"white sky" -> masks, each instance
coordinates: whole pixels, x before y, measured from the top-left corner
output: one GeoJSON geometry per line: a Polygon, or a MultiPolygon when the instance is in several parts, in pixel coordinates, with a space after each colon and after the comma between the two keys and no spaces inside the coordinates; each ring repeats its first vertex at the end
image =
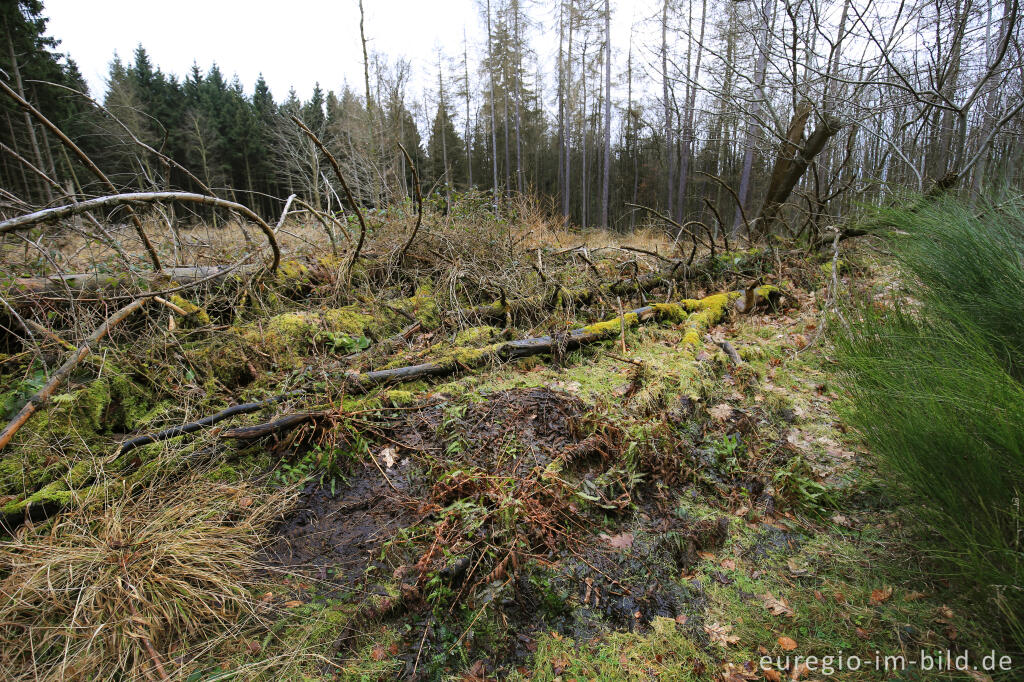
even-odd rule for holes
{"type": "MultiPolygon", "coordinates": [[[[138,42],[145,47],[154,65],[183,79],[195,60],[204,72],[216,61],[227,79],[236,73],[249,94],[261,70],[277,100],[282,102],[293,85],[301,99],[308,99],[316,81],[326,90],[338,91],[346,80],[359,93],[363,92],[363,65],[359,34],[358,0],[248,0],[181,0],[171,3],[148,0],[45,0],[45,14],[49,17],[48,34],[62,41],[59,50],[75,58],[94,96],[102,96],[114,51],[128,64],[138,42]]],[[[468,37],[472,80],[480,78],[474,69],[487,45],[483,18],[474,0],[364,0],[369,48],[385,54],[391,62],[402,56],[412,61],[413,75],[409,96],[422,102],[422,90],[437,91],[437,47],[451,57],[461,55],[464,28],[468,37]]],[[[528,38],[546,72],[550,72],[558,39],[554,0],[523,4],[535,24],[528,38]]],[[[621,0],[612,3],[613,73],[624,69],[631,22],[639,21],[645,16],[638,6],[651,4],[651,0],[621,0]]]]}
{"type": "MultiPolygon", "coordinates": [[[[204,0],[180,0],[170,3],[147,0],[46,0],[45,5],[49,34],[62,41],[59,49],[75,58],[94,95],[102,95],[114,51],[130,64],[136,44],[142,43],[154,64],[182,79],[195,60],[204,71],[215,61],[228,79],[236,72],[249,93],[261,70],[278,102],[283,99],[293,84],[300,98],[308,99],[317,80],[325,90],[339,90],[345,80],[362,93],[363,71],[357,0],[316,1],[312,0],[204,0]]],[[[364,0],[369,47],[394,58],[404,55],[429,73],[436,70],[435,46],[440,45],[450,54],[462,50],[463,26],[467,27],[472,55],[474,36],[483,34],[473,0],[364,0]]]]}

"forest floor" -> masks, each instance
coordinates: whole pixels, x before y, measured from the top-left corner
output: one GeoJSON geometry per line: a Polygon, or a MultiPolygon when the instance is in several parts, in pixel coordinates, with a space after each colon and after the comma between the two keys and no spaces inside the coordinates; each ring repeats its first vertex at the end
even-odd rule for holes
{"type": "MultiPolygon", "coordinates": [[[[486,324],[452,315],[468,302],[449,276],[351,296],[337,280],[338,260],[308,256],[287,262],[275,283],[175,298],[190,311],[185,317],[151,306],[146,322],[161,330],[140,340],[127,329],[87,362],[47,410],[22,431],[0,461],[0,504],[9,523],[21,513],[29,519],[0,545],[2,667],[10,679],[70,675],[112,665],[172,679],[498,679],[573,680],[988,679],[979,671],[948,673],[946,657],[968,655],[974,664],[991,649],[973,608],[946,583],[926,580],[902,503],[885,495],[867,454],[841,421],[830,374],[827,309],[836,294],[886,295],[885,263],[866,247],[841,256],[772,258],[750,251],[708,258],[725,266],[692,288],[688,313],[607,327],[606,339],[572,350],[557,331],[606,320],[655,300],[681,299],[672,289],[581,306],[563,305],[486,324]],[[228,424],[248,426],[309,409],[317,414],[292,429],[254,440],[226,440],[223,426],[120,454],[123,439],[293,389],[304,392],[228,424]],[[340,376],[431,361],[448,362],[450,376],[356,393],[340,376]],[[761,278],[784,292],[781,304],[745,313],[710,297],[761,278]],[[555,334],[555,353],[505,362],[489,354],[502,340],[555,334]],[[96,593],[87,599],[72,570],[92,575],[96,593]],[[53,599],[51,570],[76,587],[53,599]],[[403,326],[407,333],[391,348],[381,342],[403,326]],[[43,520],[30,513],[47,505],[61,508],[43,520]],[[79,626],[96,641],[66,634],[79,626]]],[[[555,264],[576,237],[546,240],[535,227],[510,282],[581,284],[590,276],[614,279],[626,254],[637,270],[659,266],[631,251],[555,264]]],[[[14,409],[41,379],[30,354],[9,348],[2,367],[5,409],[14,409]]],[[[649,237],[642,248],[668,254],[672,245],[649,237]]],[[[447,272],[475,267],[460,254],[447,272]]],[[[639,242],[604,238],[591,249],[639,242]]],[[[481,250],[468,230],[461,248],[481,250]]]]}

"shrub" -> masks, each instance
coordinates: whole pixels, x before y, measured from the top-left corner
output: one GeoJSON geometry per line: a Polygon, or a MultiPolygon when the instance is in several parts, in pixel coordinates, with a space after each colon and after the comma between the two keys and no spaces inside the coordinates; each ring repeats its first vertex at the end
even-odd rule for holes
{"type": "Polygon", "coordinates": [[[885,218],[895,229],[889,239],[899,274],[897,293],[884,302],[868,301],[850,306],[847,325],[834,325],[839,384],[844,388],[843,415],[868,444],[888,484],[931,531],[929,551],[937,567],[996,611],[1008,642],[1017,652],[1024,650],[1024,516],[1020,510],[1024,482],[1024,203],[1018,200],[972,208],[950,198],[888,213],[885,218]]]}

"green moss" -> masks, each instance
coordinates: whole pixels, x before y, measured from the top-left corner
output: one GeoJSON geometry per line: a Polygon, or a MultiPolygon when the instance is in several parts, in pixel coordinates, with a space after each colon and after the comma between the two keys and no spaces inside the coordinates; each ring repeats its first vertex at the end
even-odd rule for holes
{"type": "Polygon", "coordinates": [[[433,362],[445,366],[455,368],[461,366],[474,367],[478,366],[491,357],[502,344],[493,344],[479,348],[454,347],[447,350],[435,358],[433,362]]]}
{"type": "Polygon", "coordinates": [[[375,335],[378,331],[379,323],[370,315],[364,314],[352,306],[342,308],[330,309],[321,314],[322,327],[324,331],[346,334],[352,336],[375,335]]]}
{"type": "Polygon", "coordinates": [[[434,329],[440,326],[441,319],[431,285],[422,285],[417,288],[413,296],[393,303],[393,307],[413,316],[422,324],[425,329],[434,329]]]}
{"type": "Polygon", "coordinates": [[[687,318],[689,311],[685,303],[655,303],[652,306],[656,312],[657,318],[660,321],[679,323],[683,322],[687,318]]]}
{"type": "Polygon", "coordinates": [[[415,401],[416,395],[413,391],[393,389],[386,391],[384,395],[391,404],[396,407],[408,405],[415,401]]]}
{"type": "Polygon", "coordinates": [[[492,326],[470,327],[457,333],[454,339],[455,346],[478,346],[490,343],[500,334],[500,330],[492,326]]]}
{"type": "Polygon", "coordinates": [[[580,679],[606,681],[639,678],[656,678],[660,680],[695,681],[708,679],[706,672],[715,668],[716,664],[711,655],[697,646],[697,639],[689,629],[669,618],[657,617],[652,620],[650,631],[645,633],[613,632],[604,637],[582,641],[546,633],[536,641],[538,646],[529,680],[550,681],[566,679],[580,679]]]}
{"type": "Polygon", "coordinates": [[[308,282],[310,273],[308,267],[299,261],[291,259],[281,261],[277,271],[277,277],[279,281],[290,284],[303,283],[308,282]]]}
{"type": "Polygon", "coordinates": [[[190,302],[179,295],[175,294],[169,297],[171,303],[186,311],[186,315],[182,317],[179,316],[180,326],[187,328],[202,327],[210,324],[211,322],[209,315],[204,309],[190,302]]]}
{"type": "Polygon", "coordinates": [[[583,328],[585,333],[590,334],[595,334],[603,336],[609,336],[619,332],[622,327],[624,322],[626,328],[636,326],[639,322],[639,316],[635,313],[626,313],[624,316],[586,326],[583,328]]]}

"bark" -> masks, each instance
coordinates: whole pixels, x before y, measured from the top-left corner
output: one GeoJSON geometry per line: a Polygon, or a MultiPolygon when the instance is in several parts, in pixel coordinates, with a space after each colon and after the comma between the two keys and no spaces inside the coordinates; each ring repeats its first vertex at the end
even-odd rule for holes
{"type": "Polygon", "coordinates": [[[759,214],[755,220],[753,230],[755,239],[770,234],[778,218],[779,211],[813,159],[821,152],[828,140],[843,128],[841,121],[833,116],[826,114],[809,137],[801,150],[790,159],[780,159],[781,168],[777,180],[773,176],[773,182],[769,189],[759,214]]]}

